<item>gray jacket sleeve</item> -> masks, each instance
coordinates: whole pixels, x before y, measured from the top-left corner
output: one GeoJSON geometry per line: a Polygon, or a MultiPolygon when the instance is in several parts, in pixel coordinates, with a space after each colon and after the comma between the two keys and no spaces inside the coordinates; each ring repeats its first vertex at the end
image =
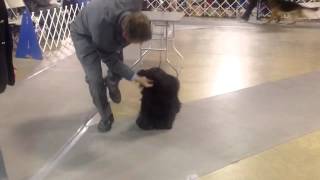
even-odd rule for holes
{"type": "Polygon", "coordinates": [[[103,12],[90,12],[88,30],[94,47],[96,48],[101,60],[106,63],[109,69],[114,73],[130,81],[135,73],[126,65],[122,61],[122,54],[118,53],[122,50],[122,47],[118,45],[114,37],[115,30],[114,26],[114,22],[112,22],[107,18],[103,12]],[[91,19],[90,17],[91,15],[97,15],[91,19]]]}
{"type": "Polygon", "coordinates": [[[108,67],[112,72],[121,76],[128,80],[133,80],[135,73],[134,71],[129,68],[126,64],[124,64],[122,59],[123,57],[122,52],[116,52],[107,57],[102,59],[106,64],[108,67]]]}

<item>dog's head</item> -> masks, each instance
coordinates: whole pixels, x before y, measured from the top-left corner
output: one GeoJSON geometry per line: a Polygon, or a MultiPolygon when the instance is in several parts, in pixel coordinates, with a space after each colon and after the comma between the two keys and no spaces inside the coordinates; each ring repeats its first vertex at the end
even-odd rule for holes
{"type": "Polygon", "coordinates": [[[179,82],[177,78],[171,75],[166,73],[166,72],[159,68],[150,68],[152,69],[140,70],[138,73],[138,75],[147,77],[149,79],[153,81],[153,87],[151,88],[146,88],[148,89],[164,93],[168,95],[170,94],[176,97],[179,90],[179,82]]]}

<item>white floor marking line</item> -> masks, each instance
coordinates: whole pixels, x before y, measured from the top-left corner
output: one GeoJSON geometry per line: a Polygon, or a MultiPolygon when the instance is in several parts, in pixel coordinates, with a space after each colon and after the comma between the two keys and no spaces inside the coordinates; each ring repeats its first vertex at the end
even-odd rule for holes
{"type": "Polygon", "coordinates": [[[57,165],[63,158],[74,146],[81,138],[85,134],[89,127],[93,125],[92,123],[96,114],[95,115],[79,128],[75,134],[68,140],[52,158],[33,176],[29,179],[32,180],[41,180],[45,179],[48,175],[57,165]]]}

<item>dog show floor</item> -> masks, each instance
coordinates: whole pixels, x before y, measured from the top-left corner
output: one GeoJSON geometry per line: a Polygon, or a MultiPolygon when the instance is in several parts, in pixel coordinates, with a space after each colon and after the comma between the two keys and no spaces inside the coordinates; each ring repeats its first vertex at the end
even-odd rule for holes
{"type": "Polygon", "coordinates": [[[292,139],[314,131],[320,128],[319,118],[320,114],[317,110],[320,105],[320,84],[315,82],[320,81],[320,73],[314,73],[300,77],[267,84],[227,94],[190,103],[184,104],[181,112],[177,118],[174,129],[170,131],[159,131],[143,132],[136,127],[134,123],[135,117],[117,121],[109,134],[99,134],[94,125],[57,166],[56,170],[46,179],[68,179],[72,180],[103,179],[139,180],[144,179],[161,180],[165,179],[184,180],[191,174],[205,175],[213,170],[217,170],[239,160],[266,150],[276,145],[284,143],[292,139]]]}
{"type": "MultiPolygon", "coordinates": [[[[214,26],[209,22],[203,26],[193,22],[191,28],[181,28],[177,34],[177,46],[185,57],[182,73],[179,77],[181,84],[180,98],[184,105],[178,116],[173,131],[140,131],[134,124],[139,108],[140,93],[136,84],[123,81],[121,85],[123,101],[120,105],[111,104],[117,120],[111,132],[104,134],[98,133],[95,125],[99,119],[95,114],[80,65],[74,55],[70,56],[38,75],[28,80],[19,80],[16,86],[8,89],[0,98],[0,147],[9,180],[50,179],[133,179],[145,180],[153,179],[184,180],[190,174],[206,175],[214,171],[218,172],[202,178],[209,180],[226,179],[242,167],[246,174],[254,172],[261,166],[267,166],[270,161],[264,162],[259,153],[264,154],[290,141],[289,147],[282,153],[293,159],[299,154],[304,153],[304,148],[292,155],[289,149],[298,149],[297,143],[291,141],[320,129],[320,125],[318,121],[319,93],[320,68],[318,47],[320,47],[318,27],[295,26],[242,24],[237,22],[227,21],[214,26]],[[256,154],[258,159],[246,161],[256,154]]],[[[312,139],[308,134],[308,144],[315,148],[307,159],[316,159],[319,145],[318,135],[312,139]]],[[[138,54],[136,46],[129,46],[124,53],[130,65],[138,54]]],[[[151,54],[141,67],[157,66],[159,55],[151,54]]],[[[309,180],[320,174],[304,168],[305,174],[309,174],[309,180]]],[[[309,168],[313,164],[303,159],[292,165],[302,164],[309,168]]],[[[275,175],[277,170],[287,166],[284,161],[273,169],[275,175]]],[[[273,152],[273,160],[279,158],[273,152]]],[[[298,171],[291,171],[294,177],[298,171]]],[[[171,72],[165,64],[163,68],[171,72]]],[[[169,54],[174,59],[175,55],[169,54]]]]}

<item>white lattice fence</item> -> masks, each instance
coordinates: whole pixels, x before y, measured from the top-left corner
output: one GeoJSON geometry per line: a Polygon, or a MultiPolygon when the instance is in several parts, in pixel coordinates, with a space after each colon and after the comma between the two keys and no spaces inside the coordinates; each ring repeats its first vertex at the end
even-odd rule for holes
{"type": "MultiPolygon", "coordinates": [[[[145,0],[144,4],[145,8],[150,10],[167,11],[180,11],[184,12],[188,16],[202,16],[225,17],[236,17],[241,16],[245,9],[248,3],[248,0],[145,0]]],[[[264,17],[269,16],[271,12],[265,3],[261,3],[258,12],[260,17],[264,17]]],[[[300,3],[313,2],[317,2],[320,0],[298,0],[297,2],[300,3]]]]}
{"type": "MultiPolygon", "coordinates": [[[[32,14],[32,18],[34,22],[40,46],[43,52],[55,50],[66,43],[70,42],[70,35],[69,26],[70,24],[78,13],[86,4],[82,4],[80,5],[65,7],[55,8],[42,11],[37,13],[33,12],[32,14]]],[[[249,0],[144,0],[144,8],[149,10],[172,11],[180,11],[184,12],[188,16],[202,16],[225,17],[234,17],[241,16],[249,0]]],[[[264,17],[269,15],[270,11],[267,6],[262,3],[259,9],[260,17],[264,17]]],[[[320,0],[299,0],[301,3],[318,1],[320,0]]]]}
{"type": "Polygon", "coordinates": [[[77,14],[84,6],[84,4],[78,4],[75,6],[63,7],[44,10],[37,13],[33,12],[32,14],[32,18],[35,24],[35,27],[39,42],[41,48],[43,52],[50,51],[57,49],[62,45],[70,40],[70,35],[69,24],[73,21],[77,14]]]}
{"type": "Polygon", "coordinates": [[[206,16],[227,17],[235,17],[239,15],[241,10],[243,10],[247,3],[247,0],[145,0],[145,8],[150,10],[173,11],[180,11],[184,12],[188,16],[206,16]]]}

